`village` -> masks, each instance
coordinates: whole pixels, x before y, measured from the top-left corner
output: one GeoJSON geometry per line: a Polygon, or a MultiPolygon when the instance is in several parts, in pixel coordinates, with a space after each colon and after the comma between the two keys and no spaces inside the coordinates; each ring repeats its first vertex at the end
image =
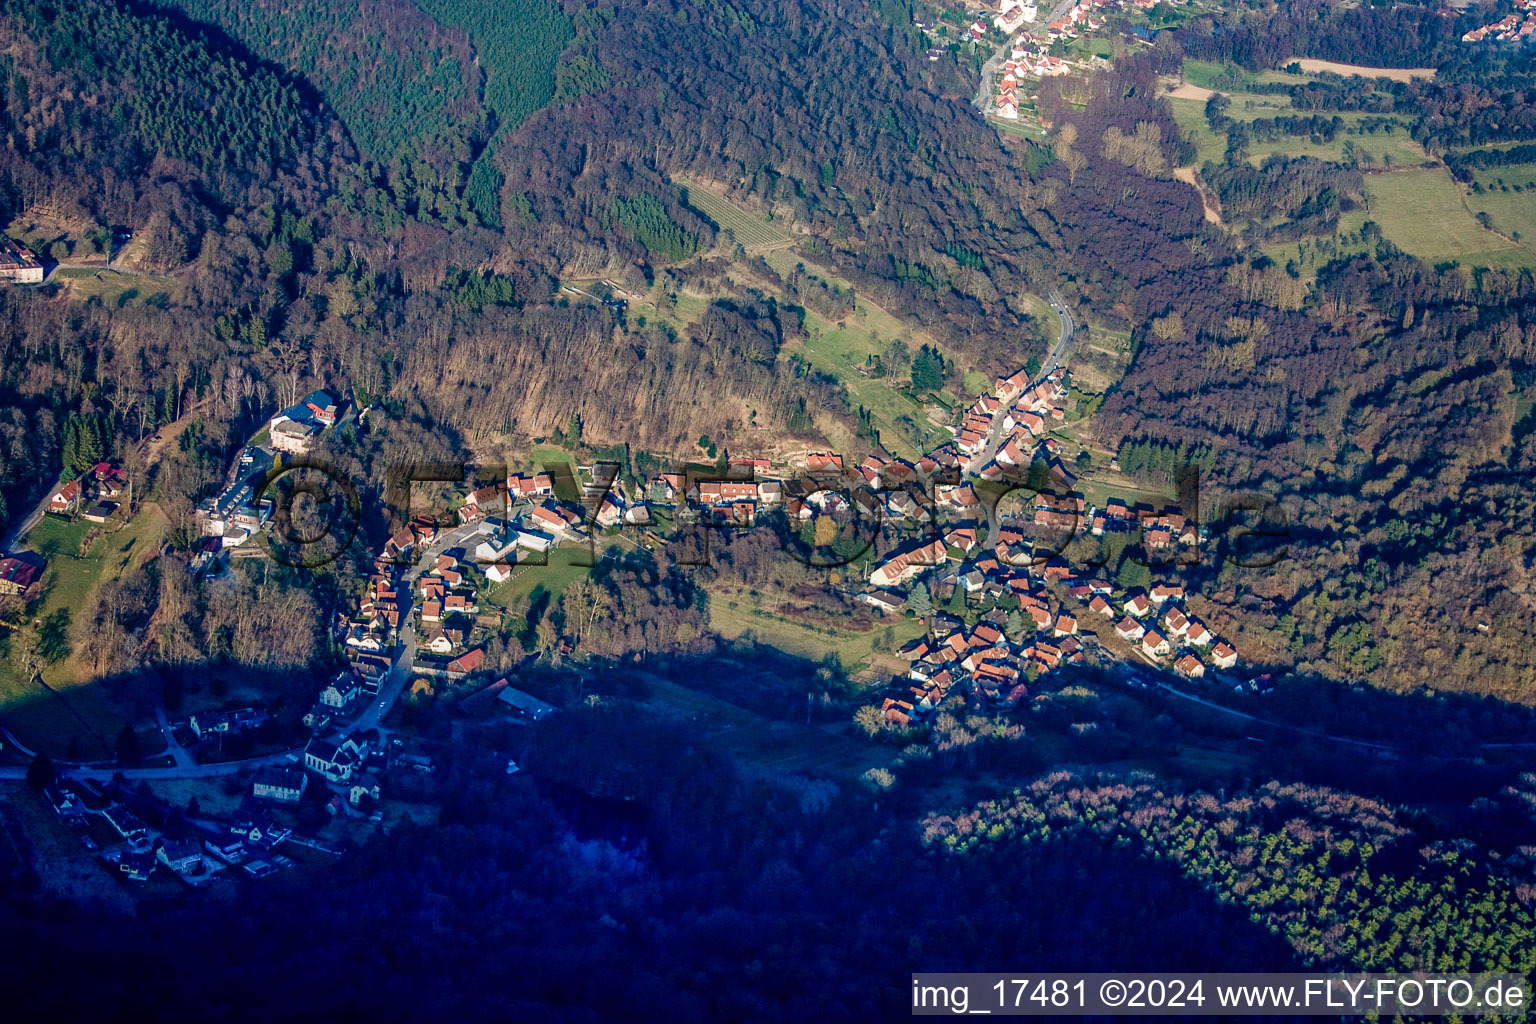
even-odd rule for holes
{"type": "Polygon", "coordinates": [[[1076,60],[1066,56],[1066,45],[1083,33],[1103,29],[1103,13],[1129,5],[1144,10],[1152,8],[1157,0],[1060,0],[1041,22],[1038,4],[1021,0],[998,0],[998,6],[989,23],[985,15],[971,23],[965,31],[974,45],[1002,41],[1000,51],[983,69],[983,95],[989,90],[992,74],[996,76],[995,90],[991,91],[988,113],[1007,122],[1020,120],[1020,85],[1023,79],[1041,79],[1089,69],[1103,61],[1099,54],[1076,60]]]}
{"type": "MultiPolygon", "coordinates": [[[[922,634],[889,652],[909,669],[867,691],[887,727],[907,730],[958,700],[973,712],[1005,714],[1019,706],[1044,677],[1066,665],[1126,660],[1246,692],[1266,683],[1237,677],[1238,652],[1186,606],[1184,588],[1171,582],[1116,583],[1061,556],[1066,542],[1123,534],[1162,565],[1201,543],[1201,529],[1174,507],[1156,509],[1111,497],[1098,506],[1085,500],[1051,430],[1065,419],[1071,379],[1066,366],[999,378],[953,424],[953,439],[913,461],[871,455],[856,466],[835,452],[807,452],[777,474],[770,459],[729,455],[636,480],[617,461],[543,467],[468,484],[442,515],[414,515],[382,544],[354,610],[330,625],[347,667],[324,680],[301,720],[310,737],[299,749],[256,749],[273,711],[258,704],[206,710],[162,722],[169,750],[150,777],[217,779],[239,799],[219,813],[190,813],[157,796],[147,780],[133,789],[112,764],[62,766],[39,781],[55,814],[80,830],[82,843],[124,880],[148,881],[159,868],[196,887],[232,870],[257,878],[295,863],[280,847],[333,854],[337,848],[312,834],[328,820],[383,828],[393,780],[433,772],[433,755],[392,714],[403,697],[453,687],[460,703],[530,727],[558,711],[551,703],[511,685],[516,673],[488,673],[483,638],[499,624],[495,590],[520,573],[535,572],[561,547],[605,547],[628,536],[654,547],[692,529],[744,530],[764,526],[817,546],[861,523],[875,525],[868,544],[847,559],[859,572],[842,575],[834,587],[882,617],[914,616],[922,634]]],[[[263,489],[286,458],[308,455],[345,414],[338,399],[322,389],[272,417],[262,440],[241,450],[221,491],[197,509],[203,537],[187,569],[217,578],[234,558],[263,553],[254,540],[271,526],[273,500],[263,489]]],[[[49,513],[110,519],[130,482],[104,462],[54,492],[49,513]]],[[[44,569],[40,558],[25,551],[0,561],[0,588],[26,593],[44,569]]]]}

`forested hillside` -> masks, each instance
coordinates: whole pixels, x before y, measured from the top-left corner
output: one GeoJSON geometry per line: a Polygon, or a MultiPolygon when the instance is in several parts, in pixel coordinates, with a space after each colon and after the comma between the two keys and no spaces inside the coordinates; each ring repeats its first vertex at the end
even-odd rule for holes
{"type": "MultiPolygon", "coordinates": [[[[223,29],[92,1],[7,7],[6,128],[0,191],[7,214],[139,230],[154,268],[177,271],[163,301],[115,309],[9,292],[3,492],[15,506],[52,473],[69,415],[99,416],[117,439],[136,438],[204,402],[210,427],[172,461],[165,503],[182,519],[237,443],[287,396],[327,383],[382,411],[366,437],[338,437],[332,451],[370,475],[390,445],[440,455],[579,428],[586,442],[688,453],[698,437],[736,437],[751,426],[812,443],[830,428],[852,437],[860,411],[835,384],[776,354],[803,330],[802,312],[731,278],[728,259],[696,257],[721,239],[677,181],[707,182],[781,217],[799,251],[920,326],[982,372],[1010,371],[1040,353],[1027,295],[1058,285],[1101,323],[1131,333],[1134,360],[1089,429],[1110,450],[1210,451],[1208,510],[1241,487],[1279,495],[1295,527],[1289,561],[1263,573],[1209,566],[1190,575],[1258,664],[1399,688],[1467,688],[1528,702],[1536,652],[1518,626],[1533,555],[1498,506],[1529,461],[1529,426],[1516,424],[1536,363],[1530,274],[1427,266],[1383,244],[1320,269],[1314,284],[1204,220],[1198,195],[1172,175],[1194,157],[1157,86],[1191,51],[1257,63],[1283,51],[1334,55],[1304,20],[1194,22],[1091,77],[1047,80],[1037,99],[1053,130],[1046,144],[1006,143],[969,108],[972,84],[951,61],[926,61],[902,21],[842,0],[692,6],[653,0],[565,13],[381,6],[355,15],[320,5],[296,15],[189,0],[177,10],[223,29]],[[560,304],[557,280],[606,276],[647,287],[655,280],[700,306],[687,322],[560,304]],[[1461,579],[1452,602],[1435,583],[1461,579]]],[[[1358,43],[1423,30],[1402,58],[1445,63],[1445,78],[1391,84],[1391,103],[1421,140],[1488,135],[1461,116],[1457,97],[1493,95],[1514,61],[1467,65],[1410,9],[1328,10],[1322,20],[1358,43]]],[[[1254,167],[1237,159],[1210,180],[1235,218],[1326,218],[1366,197],[1356,174],[1298,162],[1254,167]]],[[[1523,132],[1525,94],[1503,90],[1489,117],[1523,132]]],[[[1133,472],[1165,481],[1171,466],[1138,461],[1133,472]]]]}
{"type": "Polygon", "coordinates": [[[1302,963],[1316,969],[1380,971],[1530,971],[1536,955],[1522,853],[1511,871],[1491,869],[1465,845],[1420,834],[1393,809],[1351,794],[1303,786],[1269,785],[1225,799],[1206,793],[1167,793],[1146,779],[1095,785],[1062,773],[1036,781],[1027,790],[956,815],[932,814],[925,824],[924,841],[962,861],[976,857],[992,865],[1037,846],[1066,845],[1085,833],[1106,844],[1127,844],[1141,855],[1170,864],[1286,939],[1302,963]]]}
{"type": "MultiPolygon", "coordinates": [[[[1536,699],[1536,650],[1524,625],[1533,549],[1520,517],[1526,499],[1507,493],[1504,484],[1529,463],[1530,425],[1519,402],[1536,380],[1536,285],[1529,272],[1424,265],[1374,234],[1366,252],[1329,262],[1309,288],[1264,252],[1237,250],[1190,229],[1182,254],[1171,238],[1133,290],[1123,287],[1136,242],[1109,230],[1086,233],[1077,258],[1098,257],[1103,271],[1079,281],[1094,303],[1111,304],[1136,331],[1137,355],[1128,375],[1103,404],[1096,429],[1111,447],[1157,443],[1166,454],[1214,445],[1204,502],[1219,514],[1225,495],[1254,488],[1278,498],[1292,527],[1287,557],[1270,570],[1190,570],[1204,597],[1233,620],[1258,660],[1331,678],[1405,689],[1471,690],[1526,702],[1536,699]]],[[[1447,65],[1441,78],[1392,84],[1393,106],[1427,147],[1441,140],[1466,141],[1483,109],[1504,138],[1528,136],[1526,91],[1493,93],[1475,78],[1506,67],[1499,58],[1471,65],[1446,47],[1446,21],[1410,6],[1341,10],[1314,4],[1280,19],[1229,17],[1220,33],[1204,18],[1158,44],[1153,64],[1172,69],[1182,48],[1261,66],[1296,55],[1344,57],[1329,31],[1361,48],[1393,37],[1392,62],[1447,65]]],[[[1230,216],[1309,215],[1286,191],[1304,180],[1335,202],[1365,202],[1359,179],[1300,162],[1273,161],[1255,168],[1240,151],[1207,173],[1230,216]]],[[[1107,161],[1075,172],[1081,178],[1121,172],[1107,161]]],[[[1145,478],[1171,480],[1169,460],[1145,478]]],[[[1075,170],[1069,161],[1057,178],[1072,186],[1075,170]]],[[[1336,93],[1360,88],[1340,79],[1336,93]]]]}
{"type": "MultiPolygon", "coordinates": [[[[699,230],[668,179],[677,173],[720,183],[763,204],[783,203],[811,236],[807,244],[862,288],[940,331],[956,349],[1000,370],[1030,355],[1014,345],[1027,287],[1045,276],[1045,244],[1055,235],[1017,160],[971,112],[964,98],[973,90],[951,64],[929,65],[905,31],[893,28],[863,3],[805,1],[696,5],[647,0],[622,6],[622,16],[589,19],[591,53],[611,74],[608,88],[534,115],[501,152],[506,176],[502,217],[520,250],[551,253],[549,268],[580,274],[651,252],[634,231],[610,230],[612,197],[659,202],[683,235],[699,230]]],[[[664,245],[650,257],[674,258],[678,253],[664,245]]]]}
{"type": "Polygon", "coordinates": [[[324,0],[296,5],[268,1],[231,3],[220,0],[166,0],[161,6],[218,29],[257,56],[289,70],[290,74],[314,87],[344,125],[374,176],[406,214],[454,221],[466,218],[463,195],[468,168],[495,127],[480,100],[485,77],[476,65],[476,53],[465,33],[436,22],[409,0],[378,0],[360,4],[324,0]]]}
{"type": "MultiPolygon", "coordinates": [[[[5,991],[50,991],[63,1018],[224,1013],[226,1019],[634,1019],[776,1021],[900,1016],[908,970],[1536,969],[1536,779],[1523,775],[1527,721],[1499,702],[1535,703],[1536,280],[1530,272],[1415,260],[1364,220],[1357,245],[1302,273],[1288,246],[1371,202],[1372,170],[1305,157],[1250,160],[1242,139],[1338,132],[1332,120],[1243,119],[1217,101],[1206,119],[1239,138],[1200,168],[1221,217],[1188,185],[1201,148],[1165,98],[1191,55],[1269,71],[1295,55],[1437,66],[1438,77],[1366,88],[1344,79],[1275,84],[1295,101],[1397,119],[1426,157],[1462,145],[1440,176],[1500,165],[1494,143],[1536,144],[1536,102],[1523,53],[1471,60],[1455,41],[1474,15],[1320,2],[1199,15],[1099,68],[1041,82],[1035,136],[1001,134],[970,105],[977,84],[964,58],[928,59],[903,0],[419,0],[159,0],[0,0],[0,224],[42,252],[55,275],[41,286],[0,287],[0,528],[103,457],[121,462],[157,527],[46,627],[23,599],[0,599],[0,658],[42,656],[42,634],[146,722],[183,680],[246,681],[290,723],[341,663],[332,626],[355,612],[377,549],[401,524],[386,500],[387,469],[411,459],[538,462],[555,447],[580,460],[622,458],[646,474],[702,452],[784,456],[879,439],[857,389],[910,374],[909,419],[971,403],[975,380],[1044,360],[1049,293],[1076,319],[1075,351],[1119,344],[1101,393],[1072,392],[1059,425],[1089,467],[1157,495],[1191,462],[1205,473],[1198,514],[1224,542],[1235,495],[1257,490],[1286,511],[1283,558],[1252,568],[1217,561],[1157,571],[1278,687],[1251,718],[1129,684],[1126,662],[1060,685],[1034,670],[1007,711],[955,696],[927,721],[869,706],[872,729],[855,732],[840,701],[869,693],[839,658],[775,660],[757,630],[807,572],[757,530],[700,569],[635,529],[590,573],[568,561],[519,591],[483,591],[485,675],[513,674],[564,707],[532,728],[476,712],[450,685],[406,698],[386,729],[434,751],[438,771],[392,770],[388,829],[277,874],[142,902],[133,918],[67,904],[30,872],[0,805],[0,934],[28,937],[0,966],[5,991]],[[204,540],[193,515],[276,412],[324,386],[346,410],[313,451],[359,487],[364,543],[313,573],[251,558],[213,579],[184,571],[204,540]],[[579,835],[568,802],[599,794],[622,804],[623,841],[579,835]],[[814,333],[860,344],[846,378],[813,366],[805,354],[814,333]],[[1480,693],[1486,701],[1393,697],[1371,690],[1480,693]],[[1105,765],[1103,777],[1032,773],[1067,762],[1105,765]],[[762,233],[739,241],[722,210],[762,233]],[[748,624],[727,643],[727,612],[748,624]]],[[[890,626],[859,635],[858,651],[890,654],[946,606],[925,585],[890,626]]],[[[154,825],[174,837],[196,813],[180,792],[154,825]]],[[[87,561],[81,542],[46,552],[52,571],[87,561]]]]}
{"type": "Polygon", "coordinates": [[[1085,835],[1020,846],[997,865],[923,850],[913,823],[866,794],[792,775],[768,780],[662,723],[637,731],[631,709],[576,710],[538,736],[596,784],[622,782],[641,849],[621,850],[570,835],[555,794],[520,775],[506,782],[499,763],[472,744],[457,744],[429,784],[448,801],[432,826],[401,827],[312,878],[290,876],[232,888],[222,906],[195,900],[121,920],[41,900],[0,903],[0,925],[30,935],[25,953],[0,962],[0,980],[14,991],[56,990],[59,1011],[77,1017],[153,1001],[164,1013],[219,1006],[221,1020],[258,1021],[281,1015],[317,1020],[350,1013],[380,1019],[584,1021],[655,1016],[636,1007],[662,1007],[671,1021],[888,1020],[908,1012],[907,971],[961,971],[992,962],[1025,963],[1035,970],[1297,970],[1302,959],[1284,941],[1173,865],[1085,835]],[[90,986],[63,984],[72,955],[101,962],[90,986]],[[909,879],[920,879],[923,896],[891,897],[909,879]],[[316,964],[351,966],[345,971],[314,970],[316,964]]]}

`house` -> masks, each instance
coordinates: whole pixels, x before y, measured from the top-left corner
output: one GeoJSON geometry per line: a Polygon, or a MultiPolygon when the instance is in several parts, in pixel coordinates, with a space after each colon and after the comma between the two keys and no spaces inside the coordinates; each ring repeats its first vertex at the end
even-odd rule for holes
{"type": "Polygon", "coordinates": [[[65,513],[78,506],[82,498],[83,492],[80,480],[76,479],[64,485],[52,494],[49,501],[48,510],[55,513],[65,513]]]}
{"type": "Polygon", "coordinates": [[[1095,595],[1089,603],[1090,610],[1106,618],[1113,618],[1114,611],[1111,605],[1100,595],[1095,595]]]}
{"type": "Polygon", "coordinates": [[[446,665],[445,672],[451,678],[461,677],[478,670],[484,666],[485,656],[483,649],[476,648],[451,661],[446,665]]]}
{"type": "Polygon", "coordinates": [[[294,454],[302,454],[308,451],[314,436],[320,432],[319,426],[311,422],[286,419],[274,422],[269,431],[269,444],[276,451],[294,454]]]}
{"type": "Polygon", "coordinates": [[[1189,620],[1178,608],[1170,608],[1164,616],[1164,624],[1172,636],[1183,636],[1190,625],[1189,620]]]}
{"type": "Polygon", "coordinates": [[[252,795],[258,799],[269,800],[280,803],[297,803],[307,789],[308,776],[298,770],[269,767],[258,771],[253,781],[252,795]]]}
{"type": "Polygon", "coordinates": [[[678,495],[684,491],[686,482],[683,475],[672,473],[660,473],[653,479],[647,489],[647,496],[652,500],[660,502],[674,502],[678,495]]]}
{"type": "Polygon", "coordinates": [[[127,478],[125,473],[120,469],[113,466],[108,462],[103,461],[98,463],[92,470],[92,476],[95,482],[97,495],[101,498],[113,498],[123,493],[127,486],[127,478]]]}
{"type": "MultiPolygon", "coordinates": [[[[570,531],[574,525],[571,518],[567,517],[557,505],[550,501],[546,502],[530,511],[529,517],[536,522],[537,527],[541,530],[551,530],[557,532],[570,531]]],[[[581,521],[577,517],[576,522],[581,521]]]]}
{"type": "Polygon", "coordinates": [[[40,564],[38,556],[22,555],[0,559],[0,594],[26,595],[41,578],[44,566],[40,564]]]}
{"type": "Polygon", "coordinates": [[[10,280],[16,283],[39,284],[44,280],[44,269],[42,263],[31,250],[24,245],[12,239],[4,238],[0,243],[0,279],[10,280]]]}
{"type": "Polygon", "coordinates": [[[941,540],[936,540],[913,549],[897,554],[875,569],[870,576],[870,582],[877,587],[885,588],[897,586],[919,575],[927,569],[945,564],[947,560],[947,550],[941,540]]]}
{"type": "Polygon", "coordinates": [[[547,534],[536,530],[519,528],[514,531],[514,546],[537,553],[547,552],[554,545],[554,538],[547,534]]]}
{"type": "Polygon", "coordinates": [[[1187,678],[1194,679],[1201,678],[1205,672],[1205,666],[1192,654],[1187,653],[1175,662],[1174,668],[1181,675],[1187,678]]]}
{"type": "Polygon", "coordinates": [[[810,473],[840,473],[843,468],[843,461],[840,455],[828,453],[812,453],[807,456],[807,468],[810,473]]]}
{"type": "Polygon", "coordinates": [[[1234,648],[1224,642],[1217,642],[1211,653],[1211,660],[1213,664],[1222,669],[1231,669],[1237,665],[1238,657],[1234,648]]]}
{"type": "Polygon", "coordinates": [[[1061,614],[1057,618],[1053,632],[1054,637],[1061,637],[1075,635],[1077,631],[1077,624],[1074,617],[1066,614],[1061,614]]]}
{"type": "Polygon", "coordinates": [[[62,817],[75,817],[86,812],[67,783],[55,778],[47,783],[44,788],[44,795],[55,812],[62,817]]]}
{"type": "Polygon", "coordinates": [[[473,615],[479,610],[472,593],[449,593],[444,596],[443,603],[445,614],[468,615],[473,615]]]}
{"type": "Polygon", "coordinates": [[[914,705],[909,702],[886,697],[881,708],[887,724],[895,726],[906,726],[912,723],[914,712],[914,705]]]}
{"type": "MultiPolygon", "coordinates": [[[[497,700],[513,711],[515,715],[536,722],[545,718],[557,711],[556,707],[528,693],[509,687],[505,687],[498,693],[497,700]]],[[[500,683],[506,683],[505,678],[500,683]]]]}
{"type": "Polygon", "coordinates": [[[617,525],[622,522],[625,510],[623,506],[610,495],[605,495],[597,510],[594,520],[599,529],[607,529],[617,525]]]}
{"type": "Polygon", "coordinates": [[[162,841],[156,852],[158,860],[177,873],[184,874],[201,871],[204,867],[202,845],[197,839],[167,839],[162,841]]]}
{"type": "Polygon", "coordinates": [[[143,881],[148,879],[154,871],[157,863],[156,855],[148,851],[125,851],[118,861],[118,867],[120,874],[134,881],[143,881]]]}
{"type": "MultiPolygon", "coordinates": [[[[515,538],[498,528],[488,539],[481,542],[473,549],[473,558],[475,563],[483,567],[499,563],[515,561],[515,551],[517,546],[515,538]]],[[[429,577],[423,576],[418,582],[424,584],[429,577]]]]}
{"type": "Polygon", "coordinates": [[[319,703],[326,707],[339,710],[347,708],[359,696],[360,684],[351,672],[342,672],[319,694],[319,703]]]}
{"type": "Polygon", "coordinates": [[[876,590],[859,595],[857,599],[873,608],[882,614],[890,614],[899,613],[906,603],[906,599],[900,594],[885,590],[876,590]]]}
{"type": "Polygon", "coordinates": [[[945,538],[947,544],[966,554],[970,553],[975,547],[977,543],[977,530],[973,527],[960,527],[949,532],[945,538]]]}
{"type": "Polygon", "coordinates": [[[381,792],[378,776],[370,772],[362,775],[351,783],[348,794],[348,801],[354,808],[362,806],[365,801],[377,802],[380,798],[381,792]]]}
{"type": "Polygon", "coordinates": [[[1184,588],[1180,586],[1158,584],[1152,587],[1150,594],[1151,601],[1156,605],[1161,605],[1171,599],[1182,599],[1184,595],[1184,588]]]}
{"type": "Polygon", "coordinates": [[[1142,638],[1142,651],[1149,656],[1160,657],[1169,654],[1171,650],[1168,640],[1156,632],[1148,630],[1142,638]]]}
{"type": "Polygon", "coordinates": [[[351,659],[352,669],[363,683],[365,693],[376,693],[380,684],[392,667],[392,663],[389,659],[379,655],[361,654],[352,654],[351,659]]]}
{"type": "Polygon", "coordinates": [[[189,717],[188,724],[195,736],[201,739],[214,733],[227,734],[248,732],[266,723],[271,716],[263,709],[252,706],[223,711],[200,712],[189,717]]]}
{"type": "Polygon", "coordinates": [[[1144,626],[1133,618],[1127,616],[1115,627],[1118,635],[1124,640],[1132,641],[1141,639],[1147,632],[1144,626]]]}
{"type": "Polygon", "coordinates": [[[1214,637],[1206,627],[1197,620],[1190,618],[1184,635],[1187,641],[1194,646],[1207,646],[1214,641],[1214,637]]]}
{"type": "Polygon", "coordinates": [[[754,482],[707,480],[698,484],[699,502],[706,504],[719,504],[745,500],[756,500],[759,496],[759,485],[754,482]]]}
{"type": "Polygon", "coordinates": [[[553,475],[548,473],[537,473],[531,476],[515,475],[509,476],[507,482],[508,493],[517,500],[530,500],[536,496],[553,494],[553,475]]]}
{"type": "Polygon", "coordinates": [[[272,498],[261,498],[253,508],[252,502],[256,500],[255,489],[251,480],[237,479],[213,497],[199,503],[196,510],[198,523],[204,535],[219,537],[238,529],[248,533],[255,532],[271,517],[274,505],[272,498]]]}
{"type": "MultiPolygon", "coordinates": [[[[458,512],[460,522],[466,524],[480,521],[492,513],[506,511],[507,503],[507,493],[497,484],[473,490],[458,512]]],[[[439,556],[439,564],[444,556],[439,556]]]]}
{"type": "Polygon", "coordinates": [[[119,806],[112,806],[102,811],[102,815],[111,827],[115,829],[121,837],[133,845],[147,844],[148,834],[148,826],[126,809],[119,806]]]}
{"type": "Polygon", "coordinates": [[[435,771],[436,767],[429,755],[418,753],[407,753],[399,756],[398,763],[403,766],[409,767],[414,770],[429,774],[435,771]]]}
{"type": "Polygon", "coordinates": [[[1137,618],[1142,618],[1151,611],[1152,605],[1146,594],[1137,593],[1124,601],[1123,606],[1124,610],[1127,614],[1137,618]]]}

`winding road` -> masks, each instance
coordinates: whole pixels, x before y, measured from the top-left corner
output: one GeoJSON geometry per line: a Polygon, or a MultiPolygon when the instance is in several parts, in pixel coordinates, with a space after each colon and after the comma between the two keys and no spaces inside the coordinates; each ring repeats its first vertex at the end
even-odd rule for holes
{"type": "Polygon", "coordinates": [[[1073,317],[1058,289],[1052,288],[1047,297],[1060,321],[1060,335],[1057,341],[1049,351],[1041,370],[1040,376],[1047,375],[1062,364],[1066,352],[1071,343],[1076,325],[1073,317]]]}

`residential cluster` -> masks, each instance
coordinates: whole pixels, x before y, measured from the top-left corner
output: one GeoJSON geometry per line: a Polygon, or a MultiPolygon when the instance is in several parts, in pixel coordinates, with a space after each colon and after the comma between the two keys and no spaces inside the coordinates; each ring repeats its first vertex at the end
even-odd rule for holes
{"type": "Polygon", "coordinates": [[[261,808],[242,805],[242,813],[222,818],[178,815],[141,789],[130,798],[118,789],[91,779],[67,779],[60,777],[47,781],[42,794],[57,815],[79,831],[84,847],[99,854],[107,867],[128,881],[144,882],[161,869],[193,887],[203,887],[233,869],[251,877],[263,877],[295,862],[275,849],[294,834],[292,829],[276,824],[261,808]],[[165,822],[164,828],[149,824],[147,816],[165,822]]]}
{"type": "Polygon", "coordinates": [[[1487,41],[1505,41],[1528,42],[1536,35],[1536,0],[1515,0],[1516,13],[1509,14],[1499,20],[1469,31],[1462,36],[1462,42],[1473,43],[1487,41]]]}
{"type": "Polygon", "coordinates": [[[113,517],[122,504],[117,499],[123,495],[129,485],[125,471],[111,463],[103,461],[95,465],[90,471],[63,484],[50,495],[47,507],[48,511],[57,515],[78,514],[89,521],[104,524],[113,517]]]}
{"type": "MultiPolygon", "coordinates": [[[[1010,39],[1010,54],[1003,64],[993,104],[993,113],[1002,119],[1015,120],[1019,117],[1018,87],[1023,78],[1043,78],[1070,73],[1072,63],[1049,52],[1053,42],[1074,39],[1080,32],[1097,30],[1103,23],[1093,10],[1118,9],[1127,2],[1145,9],[1153,6],[1157,0],[1078,0],[1063,13],[1047,22],[1043,28],[1033,27],[1039,14],[1036,5],[1018,0],[1000,0],[991,25],[1010,39]]],[[[967,30],[974,41],[980,42],[989,30],[986,22],[979,18],[967,30]]]]}
{"type": "MultiPolygon", "coordinates": [[[[1037,557],[1036,538],[1049,534],[1051,552],[1060,551],[1067,536],[1133,533],[1150,557],[1200,543],[1199,528],[1176,508],[1153,509],[1110,497],[1100,509],[1072,490],[1076,478],[1059,458],[1059,442],[1046,435],[1050,423],[1064,418],[1069,386],[1068,371],[1058,367],[1032,386],[1025,371],[1000,379],[969,410],[954,441],[911,466],[898,462],[862,466],[877,487],[952,463],[969,480],[1003,483],[1016,469],[1044,466],[1053,490],[1035,493],[1030,510],[997,518],[996,535],[985,549],[977,541],[986,524],[977,517],[890,554],[869,575],[873,590],[859,599],[884,613],[903,611],[920,589],[922,605],[947,604],[960,589],[969,605],[987,608],[973,627],[942,611],[933,614],[927,635],[905,645],[899,652],[912,666],[883,696],[881,708],[889,725],[905,726],[921,718],[954,694],[962,697],[976,710],[1004,710],[1018,705],[1039,675],[1101,649],[1098,636],[1080,625],[1097,617],[1114,622],[1116,634],[1147,662],[1168,666],[1192,680],[1204,677],[1208,669],[1235,669],[1238,652],[1185,608],[1183,587],[1157,582],[1146,588],[1120,588],[1101,578],[1080,578],[1078,570],[1061,556],[1037,557]]],[[[936,488],[936,502],[976,514],[979,504],[971,483],[936,488]]]]}

